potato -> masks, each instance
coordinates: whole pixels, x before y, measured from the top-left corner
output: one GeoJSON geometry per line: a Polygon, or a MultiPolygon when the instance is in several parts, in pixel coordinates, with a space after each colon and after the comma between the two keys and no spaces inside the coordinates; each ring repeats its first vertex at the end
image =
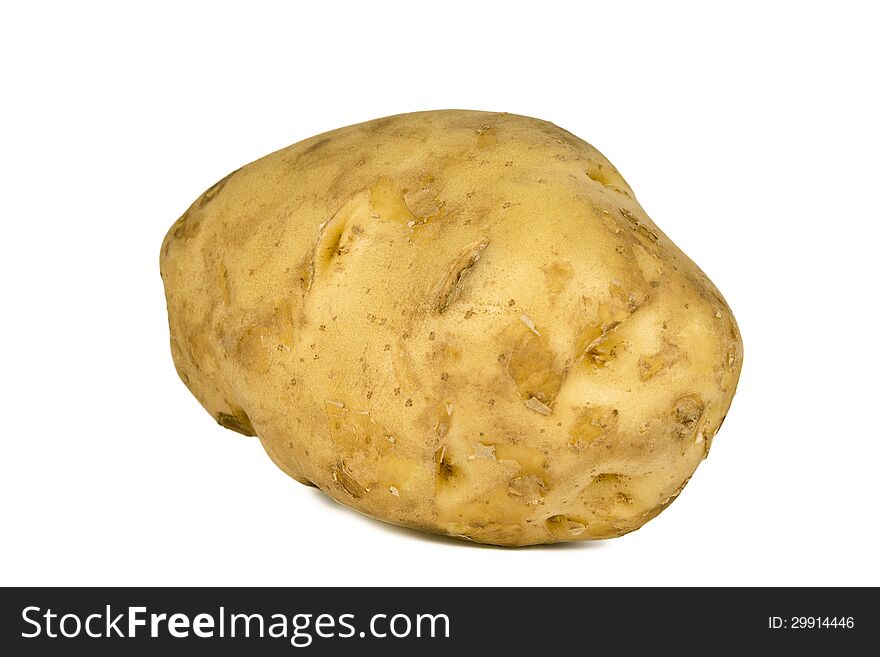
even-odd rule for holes
{"type": "Polygon", "coordinates": [[[183,382],[222,426],[258,438],[277,465],[299,482],[314,485],[339,502],[383,521],[485,543],[511,546],[616,537],[638,528],[673,502],[708,451],[731,403],[742,363],[741,338],[729,307],[705,274],[650,221],[621,175],[594,147],[548,122],[515,115],[467,111],[431,111],[384,118],[314,136],[241,168],[209,188],[170,229],[160,250],[173,358],[183,382]]]}

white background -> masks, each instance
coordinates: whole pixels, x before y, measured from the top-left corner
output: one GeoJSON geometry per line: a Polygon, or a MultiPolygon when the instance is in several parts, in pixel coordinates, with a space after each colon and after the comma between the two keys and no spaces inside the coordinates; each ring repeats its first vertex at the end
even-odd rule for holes
{"type": "Polygon", "coordinates": [[[2,420],[0,432],[0,584],[202,585],[878,585],[878,374],[877,277],[878,209],[878,22],[866,3],[694,3],[634,3],[322,2],[310,3],[117,3],[5,3],[0,16],[2,235],[2,420]],[[732,410],[708,458],[677,502],[638,532],[609,542],[511,550],[474,546],[383,525],[343,508],[291,480],[272,464],[257,441],[221,429],[181,384],[172,365],[157,255],[166,229],[207,186],[246,162],[319,132],[385,115],[440,107],[508,111],[551,120],[596,145],[620,168],[653,220],[706,271],[730,302],[745,338],[745,366],[732,410]]]}

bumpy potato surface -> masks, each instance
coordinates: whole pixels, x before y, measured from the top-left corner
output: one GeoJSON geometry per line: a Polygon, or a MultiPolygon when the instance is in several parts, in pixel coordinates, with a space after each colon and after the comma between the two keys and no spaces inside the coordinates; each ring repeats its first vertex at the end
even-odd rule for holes
{"type": "Polygon", "coordinates": [[[389,117],[315,136],[242,167],[208,189],[171,228],[161,248],[161,271],[166,291],[173,359],[183,382],[221,426],[259,438],[273,462],[298,481],[315,485],[341,503],[383,521],[487,543],[510,546],[615,537],[639,528],[675,499],[708,451],[731,403],[742,363],[742,345],[732,313],[713,283],[650,220],[617,170],[591,145],[548,122],[515,115],[465,111],[435,111],[389,117]]]}

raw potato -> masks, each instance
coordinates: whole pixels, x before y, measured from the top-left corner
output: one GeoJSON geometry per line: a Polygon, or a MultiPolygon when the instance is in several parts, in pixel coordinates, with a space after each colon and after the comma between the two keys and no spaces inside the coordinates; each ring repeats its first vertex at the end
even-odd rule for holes
{"type": "Polygon", "coordinates": [[[274,462],[297,481],[315,485],[337,501],[383,521],[487,543],[510,546],[615,537],[639,528],[673,501],[707,453],[731,403],[742,364],[742,346],[732,312],[711,282],[650,220],[617,170],[594,147],[548,122],[515,115],[465,111],[434,111],[389,117],[315,136],[242,167],[207,190],[171,228],[160,251],[174,361],[182,380],[223,427],[258,437],[274,462]]]}

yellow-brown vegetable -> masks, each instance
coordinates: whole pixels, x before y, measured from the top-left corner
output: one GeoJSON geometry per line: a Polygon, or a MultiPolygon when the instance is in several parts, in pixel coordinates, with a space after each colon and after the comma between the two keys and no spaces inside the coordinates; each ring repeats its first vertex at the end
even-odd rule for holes
{"type": "Polygon", "coordinates": [[[677,496],[709,449],[732,400],[742,361],[742,343],[731,311],[711,281],[650,221],[621,175],[594,147],[548,122],[514,115],[463,111],[435,111],[389,117],[315,136],[243,167],[208,189],[171,228],[161,248],[161,269],[167,296],[173,358],[182,380],[222,426],[260,439],[274,463],[300,482],[313,484],[338,501],[384,521],[493,544],[517,545],[614,537],[636,529],[663,510],[677,496]]]}

